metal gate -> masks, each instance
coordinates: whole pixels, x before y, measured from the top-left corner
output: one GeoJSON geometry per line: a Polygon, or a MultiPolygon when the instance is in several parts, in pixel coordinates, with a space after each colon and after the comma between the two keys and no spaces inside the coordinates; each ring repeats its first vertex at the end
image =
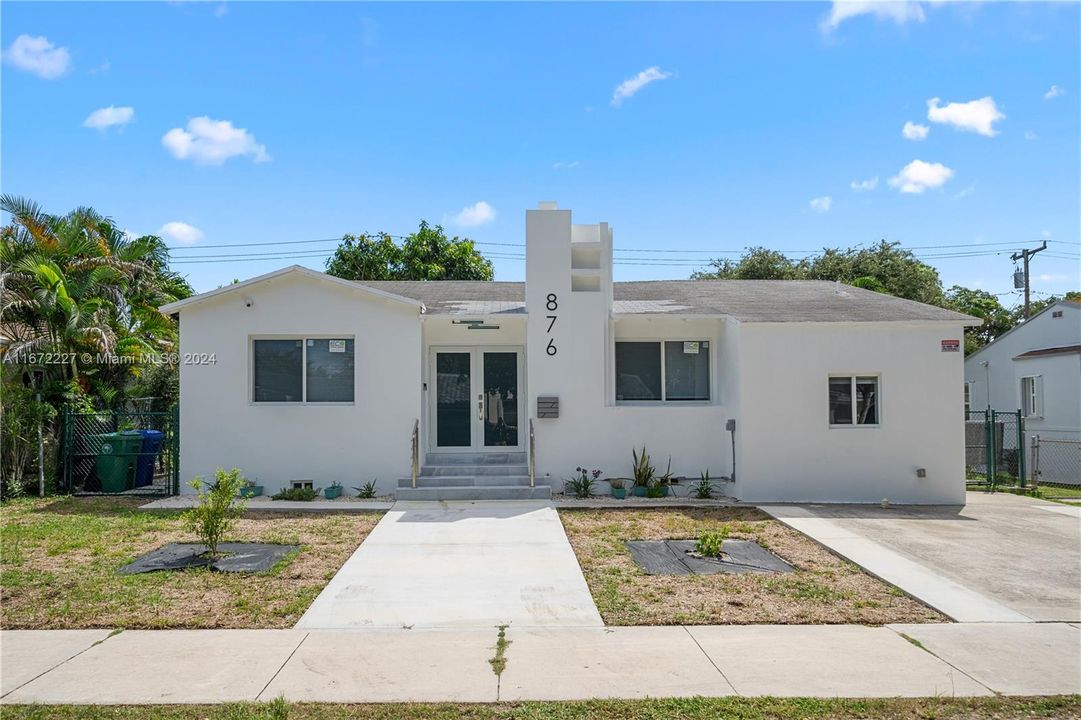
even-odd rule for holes
{"type": "Polygon", "coordinates": [[[966,483],[972,485],[983,485],[993,489],[999,485],[1025,487],[1026,481],[1024,420],[1021,411],[971,410],[965,412],[966,474],[966,483]]]}
{"type": "Polygon", "coordinates": [[[173,495],[179,493],[179,408],[167,411],[78,413],[66,406],[63,415],[61,460],[62,464],[61,491],[75,494],[173,495]]]}

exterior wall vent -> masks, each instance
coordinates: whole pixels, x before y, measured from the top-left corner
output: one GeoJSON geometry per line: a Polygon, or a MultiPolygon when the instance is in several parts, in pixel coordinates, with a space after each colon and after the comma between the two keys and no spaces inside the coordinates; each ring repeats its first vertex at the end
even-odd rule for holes
{"type": "Polygon", "coordinates": [[[553,419],[559,417],[559,400],[558,396],[538,396],[537,401],[537,417],[540,419],[553,419]]]}

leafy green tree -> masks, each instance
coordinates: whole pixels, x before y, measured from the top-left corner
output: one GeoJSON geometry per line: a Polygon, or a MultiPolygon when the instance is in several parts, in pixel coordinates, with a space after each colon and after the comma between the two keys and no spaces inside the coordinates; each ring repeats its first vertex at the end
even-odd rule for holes
{"type": "Polygon", "coordinates": [[[476,249],[473,241],[466,238],[448,237],[441,226],[432,226],[422,220],[417,231],[406,237],[399,247],[387,233],[352,235],[346,235],[332,257],[326,262],[327,274],[351,280],[475,280],[488,281],[493,278],[492,264],[476,249]]]}
{"type": "Polygon", "coordinates": [[[782,280],[805,279],[807,270],[805,263],[801,261],[794,261],[780,252],[760,247],[752,247],[735,262],[728,258],[711,260],[712,270],[694,273],[691,279],[739,279],[782,280]]]}
{"type": "Polygon", "coordinates": [[[900,248],[898,243],[881,242],[869,248],[825,249],[820,254],[795,261],[779,252],[759,247],[751,248],[735,262],[728,259],[712,260],[712,270],[693,274],[693,279],[747,279],[780,280],[806,279],[837,281],[917,301],[943,306],[945,298],[937,270],[915,258],[910,251],[900,248]]]}
{"type": "Polygon", "coordinates": [[[970,289],[955,285],[946,291],[947,307],[956,311],[983,319],[983,325],[965,329],[965,355],[969,355],[992,341],[997,337],[1010,329],[1015,324],[1011,317],[1010,311],[1004,307],[996,296],[986,291],[970,289]]]}

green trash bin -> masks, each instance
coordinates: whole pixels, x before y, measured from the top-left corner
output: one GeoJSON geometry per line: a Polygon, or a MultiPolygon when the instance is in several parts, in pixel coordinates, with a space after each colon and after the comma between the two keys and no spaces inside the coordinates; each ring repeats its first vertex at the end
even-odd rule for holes
{"type": "Polygon", "coordinates": [[[131,488],[134,465],[140,452],[143,439],[139,433],[120,432],[122,433],[107,433],[93,436],[100,445],[95,460],[95,467],[102,493],[119,493],[131,488]]]}

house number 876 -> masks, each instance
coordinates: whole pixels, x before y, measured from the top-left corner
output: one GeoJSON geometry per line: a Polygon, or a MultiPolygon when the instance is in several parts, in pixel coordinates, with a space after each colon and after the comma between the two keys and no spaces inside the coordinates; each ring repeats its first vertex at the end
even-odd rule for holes
{"type": "MultiPolygon", "coordinates": [[[[556,293],[549,293],[546,298],[546,308],[549,313],[552,313],[558,309],[558,299],[556,293]]],[[[557,355],[557,348],[554,343],[554,339],[550,337],[547,344],[546,349],[547,355],[552,356],[557,355]]],[[[550,321],[547,328],[547,334],[551,335],[557,319],[557,314],[549,314],[545,317],[550,321]]]]}

